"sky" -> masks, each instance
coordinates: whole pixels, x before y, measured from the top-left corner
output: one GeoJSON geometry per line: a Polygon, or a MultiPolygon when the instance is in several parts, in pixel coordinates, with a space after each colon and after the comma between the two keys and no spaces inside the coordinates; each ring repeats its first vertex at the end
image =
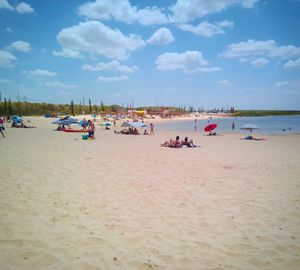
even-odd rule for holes
{"type": "Polygon", "coordinates": [[[90,1],[72,0],[30,1],[0,0],[0,90],[2,98],[26,100],[31,102],[70,103],[72,99],[77,104],[85,102],[90,98],[93,104],[100,104],[102,100],[105,105],[117,104],[123,106],[132,104],[136,107],[149,106],[189,106],[208,109],[217,108],[227,109],[233,106],[237,109],[269,109],[300,110],[300,0],[147,0],[98,0],[90,1]]]}

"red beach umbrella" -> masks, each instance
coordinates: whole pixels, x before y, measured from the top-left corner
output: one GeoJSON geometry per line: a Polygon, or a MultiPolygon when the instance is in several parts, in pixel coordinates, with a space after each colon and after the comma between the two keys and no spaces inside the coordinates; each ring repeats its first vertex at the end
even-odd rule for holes
{"type": "Polygon", "coordinates": [[[204,131],[209,132],[213,130],[217,127],[217,124],[211,123],[212,124],[207,124],[209,125],[205,126],[204,131]]]}

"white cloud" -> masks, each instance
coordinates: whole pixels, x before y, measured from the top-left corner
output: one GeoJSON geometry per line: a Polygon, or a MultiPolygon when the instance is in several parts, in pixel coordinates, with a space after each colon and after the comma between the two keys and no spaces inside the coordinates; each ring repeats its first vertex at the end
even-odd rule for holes
{"type": "Polygon", "coordinates": [[[11,53],[6,51],[0,50],[0,67],[12,67],[13,65],[13,61],[15,61],[18,59],[11,53]]]}
{"type": "Polygon", "coordinates": [[[177,0],[177,2],[167,10],[163,10],[155,6],[139,9],[135,6],[132,6],[129,0],[97,0],[93,2],[88,2],[80,6],[78,12],[81,15],[90,19],[103,20],[108,20],[112,19],[127,23],[132,23],[137,22],[143,25],[164,24],[173,22],[176,23],[183,23],[210,14],[222,11],[233,6],[240,6],[244,8],[253,8],[256,3],[261,0],[215,0],[211,1],[203,0],[177,0]]]}
{"type": "Polygon", "coordinates": [[[53,55],[58,56],[69,58],[80,59],[85,57],[81,55],[80,52],[70,49],[65,49],[65,48],[61,51],[53,51],[53,55]]]}
{"type": "Polygon", "coordinates": [[[131,67],[129,67],[125,65],[121,65],[118,61],[114,60],[115,61],[107,62],[109,63],[100,62],[95,65],[96,66],[88,65],[84,65],[82,66],[82,70],[89,71],[115,71],[123,73],[134,73],[138,68],[137,66],[131,67]]]}
{"type": "Polygon", "coordinates": [[[229,8],[233,6],[237,6],[239,5],[245,8],[253,8],[254,6],[260,0],[216,0],[212,1],[202,0],[177,0],[176,4],[169,8],[174,13],[171,19],[175,22],[179,23],[183,23],[209,14],[216,13],[229,8]]]}
{"type": "Polygon", "coordinates": [[[275,85],[276,88],[279,88],[289,85],[289,82],[285,81],[281,81],[283,82],[276,82],[275,85]]]}
{"type": "Polygon", "coordinates": [[[203,36],[210,37],[217,34],[223,34],[225,33],[224,28],[225,28],[233,27],[234,23],[231,21],[225,20],[221,22],[210,23],[206,21],[202,22],[197,26],[195,26],[188,24],[182,24],[178,26],[180,29],[184,31],[188,31],[194,33],[195,35],[199,35],[203,36]]]}
{"type": "Polygon", "coordinates": [[[121,75],[123,76],[116,76],[108,77],[100,76],[96,79],[99,81],[108,82],[113,82],[120,81],[129,80],[129,77],[125,75],[121,75]]]}
{"type": "Polygon", "coordinates": [[[8,32],[12,32],[12,29],[10,27],[6,27],[5,30],[8,32]]]}
{"type": "Polygon", "coordinates": [[[256,57],[260,56],[272,58],[274,57],[283,58],[289,58],[294,57],[300,55],[300,47],[296,47],[292,45],[284,46],[278,46],[274,40],[260,41],[255,40],[251,39],[250,40],[243,42],[230,44],[227,48],[227,50],[221,55],[228,58],[256,57]]]}
{"type": "Polygon", "coordinates": [[[161,45],[165,45],[171,43],[175,40],[170,30],[166,28],[161,28],[156,31],[155,32],[147,41],[147,43],[152,44],[161,45]]]}
{"type": "Polygon", "coordinates": [[[25,52],[29,52],[31,50],[31,46],[28,42],[20,41],[15,41],[17,42],[13,42],[10,46],[6,47],[9,49],[13,49],[19,51],[25,52]]]}
{"type": "Polygon", "coordinates": [[[16,8],[17,12],[22,14],[25,13],[33,13],[34,11],[34,10],[28,3],[22,2],[20,3],[16,6],[16,8]]]}
{"type": "Polygon", "coordinates": [[[97,0],[94,2],[90,2],[86,3],[79,7],[79,14],[85,16],[90,19],[105,20],[114,19],[122,22],[129,23],[138,22],[143,25],[160,24],[167,23],[168,19],[166,15],[161,12],[157,7],[148,7],[144,9],[139,9],[135,6],[131,6],[130,2],[127,0],[113,0],[115,1],[107,0],[97,0]]]}
{"type": "Polygon", "coordinates": [[[195,72],[199,72],[203,73],[208,72],[215,72],[220,71],[223,69],[219,67],[201,67],[203,68],[194,69],[196,70],[192,71],[192,73],[195,72]]]}
{"type": "Polygon", "coordinates": [[[220,83],[219,84],[224,87],[228,87],[233,85],[232,82],[231,82],[227,80],[222,80],[218,82],[220,83]]]}
{"type": "Polygon", "coordinates": [[[291,60],[286,63],[285,62],[284,68],[300,68],[300,58],[299,58],[295,60],[291,60]]]}
{"type": "Polygon", "coordinates": [[[57,36],[57,40],[64,49],[66,49],[97,54],[113,59],[124,60],[129,56],[129,52],[134,51],[141,48],[145,45],[145,41],[141,39],[141,37],[133,34],[129,34],[129,36],[125,36],[117,29],[112,29],[97,21],[86,21],[88,22],[83,22],[78,25],[68,28],[62,29],[57,36]]]}
{"type": "Polygon", "coordinates": [[[53,77],[59,75],[55,72],[52,72],[47,70],[39,69],[35,70],[27,71],[22,72],[31,76],[42,76],[53,77]]]}
{"type": "Polygon", "coordinates": [[[207,67],[208,63],[203,57],[201,52],[199,51],[186,51],[186,52],[179,54],[181,53],[172,53],[168,52],[163,54],[159,56],[158,57],[155,63],[156,63],[157,67],[158,70],[167,71],[180,70],[186,73],[205,72],[210,72],[222,70],[220,68],[216,67],[207,67]]]}
{"type": "Polygon", "coordinates": [[[252,61],[251,62],[252,66],[257,67],[255,68],[259,68],[263,67],[268,64],[269,61],[265,58],[258,58],[252,61]]]}
{"type": "Polygon", "coordinates": [[[1,79],[0,77],[0,83],[10,83],[11,81],[12,80],[5,79],[1,79]]]}
{"type": "Polygon", "coordinates": [[[58,81],[54,81],[52,82],[46,82],[45,85],[49,87],[56,88],[76,88],[79,86],[72,84],[67,84],[63,82],[58,81]]]}
{"type": "MultiPolygon", "coordinates": [[[[226,51],[219,55],[226,58],[238,58],[240,62],[250,62],[255,67],[261,67],[267,64],[270,59],[277,59],[281,60],[286,59],[292,59],[300,56],[300,47],[296,47],[292,45],[283,46],[279,46],[274,40],[258,41],[252,39],[238,43],[234,43],[227,46],[226,51]]],[[[286,67],[290,65],[295,61],[290,61],[284,65],[286,67]]]]}
{"type": "Polygon", "coordinates": [[[0,9],[4,9],[13,10],[15,9],[9,4],[7,0],[0,0],[0,9]]]}

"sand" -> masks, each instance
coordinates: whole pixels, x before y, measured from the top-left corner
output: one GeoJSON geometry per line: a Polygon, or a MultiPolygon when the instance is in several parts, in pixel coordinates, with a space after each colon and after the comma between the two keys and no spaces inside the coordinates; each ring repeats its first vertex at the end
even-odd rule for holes
{"type": "Polygon", "coordinates": [[[1,187],[0,192],[0,270],[65,269],[205,269],[213,270],[234,269],[286,269],[299,269],[300,265],[300,135],[276,136],[264,136],[266,141],[241,141],[242,134],[221,134],[224,136],[206,136],[198,132],[156,131],[154,136],[134,136],[118,135],[97,127],[96,140],[81,140],[81,135],[53,131],[52,119],[32,117],[30,125],[36,125],[37,129],[6,129],[4,139],[0,138],[1,187]],[[190,136],[199,147],[176,149],[159,147],[160,143],[176,136],[190,136]]]}

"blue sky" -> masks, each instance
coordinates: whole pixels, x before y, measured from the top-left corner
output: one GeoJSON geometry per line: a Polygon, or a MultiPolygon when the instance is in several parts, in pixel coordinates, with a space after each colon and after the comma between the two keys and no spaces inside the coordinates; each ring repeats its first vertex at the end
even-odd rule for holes
{"type": "Polygon", "coordinates": [[[34,1],[0,0],[0,91],[4,97],[14,100],[18,98],[36,102],[68,103],[72,100],[77,103],[91,99],[93,104],[113,104],[126,105],[133,102],[137,106],[162,105],[189,106],[209,108],[229,108],[233,106],[239,109],[300,109],[300,0],[170,0],[159,1],[107,0],[87,1],[71,0],[34,1]]]}

